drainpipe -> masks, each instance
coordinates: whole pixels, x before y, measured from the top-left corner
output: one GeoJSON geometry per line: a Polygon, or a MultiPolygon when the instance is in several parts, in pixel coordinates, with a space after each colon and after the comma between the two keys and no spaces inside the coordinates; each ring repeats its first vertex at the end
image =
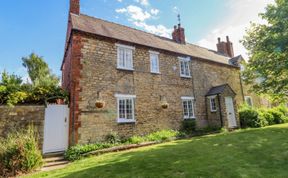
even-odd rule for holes
{"type": "Polygon", "coordinates": [[[223,122],[222,109],[221,105],[220,96],[218,93],[217,95],[219,108],[219,112],[220,116],[221,127],[223,127],[223,122]]]}
{"type": "Polygon", "coordinates": [[[71,138],[72,136],[71,141],[73,146],[75,143],[75,91],[76,87],[75,85],[75,81],[73,81],[73,93],[72,100],[73,106],[71,107],[72,111],[72,125],[71,130],[72,128],[71,138]]]}
{"type": "Polygon", "coordinates": [[[239,76],[241,88],[242,98],[243,102],[245,102],[244,92],[242,80],[241,73],[240,71],[239,76]]]}

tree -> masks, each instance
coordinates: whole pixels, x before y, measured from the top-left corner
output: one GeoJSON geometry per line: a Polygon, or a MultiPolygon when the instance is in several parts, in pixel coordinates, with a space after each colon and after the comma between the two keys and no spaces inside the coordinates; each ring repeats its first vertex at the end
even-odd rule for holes
{"type": "Polygon", "coordinates": [[[248,51],[250,59],[246,65],[243,74],[244,81],[248,84],[252,85],[252,90],[260,94],[267,94],[271,96],[275,99],[287,99],[288,93],[288,0],[276,0],[275,4],[271,4],[266,7],[266,12],[258,15],[264,20],[268,22],[264,24],[260,24],[252,23],[250,29],[246,30],[246,34],[241,42],[248,51]]]}
{"type": "Polygon", "coordinates": [[[11,106],[15,104],[23,102],[28,96],[26,92],[21,91],[21,87],[22,81],[21,77],[18,76],[13,74],[8,74],[5,70],[2,74],[2,78],[0,82],[0,104],[5,104],[5,103],[11,106]]]}
{"type": "Polygon", "coordinates": [[[33,85],[37,86],[38,85],[58,85],[59,83],[59,78],[53,74],[51,72],[49,68],[47,63],[44,61],[43,57],[37,56],[34,52],[27,57],[22,57],[23,65],[26,69],[27,68],[28,73],[33,85]]]}

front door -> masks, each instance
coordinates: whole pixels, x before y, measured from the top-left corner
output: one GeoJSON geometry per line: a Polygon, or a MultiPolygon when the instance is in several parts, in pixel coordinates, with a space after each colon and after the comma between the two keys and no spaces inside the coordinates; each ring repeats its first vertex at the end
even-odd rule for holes
{"type": "Polygon", "coordinates": [[[69,118],[69,109],[67,105],[48,105],[46,109],[45,110],[44,134],[43,151],[44,155],[45,153],[60,152],[66,150],[68,147],[68,138],[69,118]]]}
{"type": "Polygon", "coordinates": [[[237,124],[235,114],[234,106],[232,97],[225,97],[226,112],[227,114],[228,126],[229,128],[233,128],[237,127],[237,124]]]}

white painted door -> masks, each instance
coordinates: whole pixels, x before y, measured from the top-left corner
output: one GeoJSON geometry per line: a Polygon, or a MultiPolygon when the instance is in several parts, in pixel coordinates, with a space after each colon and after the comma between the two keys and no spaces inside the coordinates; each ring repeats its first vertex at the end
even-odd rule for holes
{"type": "Polygon", "coordinates": [[[227,114],[228,123],[228,127],[231,128],[237,127],[237,124],[235,114],[234,106],[232,97],[225,97],[226,112],[227,114]]]}
{"type": "Polygon", "coordinates": [[[45,110],[44,134],[43,151],[44,155],[46,153],[58,152],[66,150],[68,148],[68,144],[69,114],[69,109],[67,105],[48,105],[46,109],[45,110]]]}

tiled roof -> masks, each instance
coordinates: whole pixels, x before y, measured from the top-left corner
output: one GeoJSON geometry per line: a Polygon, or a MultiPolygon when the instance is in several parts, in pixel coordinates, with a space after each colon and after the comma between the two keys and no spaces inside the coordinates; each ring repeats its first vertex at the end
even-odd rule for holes
{"type": "Polygon", "coordinates": [[[88,16],[82,14],[80,15],[71,14],[72,26],[73,29],[89,33],[111,38],[123,41],[130,42],[135,44],[142,45],[158,49],[165,50],[178,53],[179,54],[186,55],[203,59],[232,66],[229,62],[229,58],[220,54],[215,51],[211,50],[191,44],[185,43],[187,44],[179,44],[170,39],[162,37],[156,35],[132,28],[114,23],[88,16]]]}
{"type": "Polygon", "coordinates": [[[229,60],[231,64],[236,66],[240,66],[241,61],[242,61],[245,59],[241,56],[243,55],[239,55],[235,57],[234,57],[229,60]]]}
{"type": "Polygon", "coordinates": [[[235,93],[231,87],[229,86],[231,85],[225,84],[217,86],[211,88],[207,94],[206,95],[206,96],[210,96],[219,94],[223,93],[226,87],[230,87],[228,88],[234,93],[235,93]]]}

